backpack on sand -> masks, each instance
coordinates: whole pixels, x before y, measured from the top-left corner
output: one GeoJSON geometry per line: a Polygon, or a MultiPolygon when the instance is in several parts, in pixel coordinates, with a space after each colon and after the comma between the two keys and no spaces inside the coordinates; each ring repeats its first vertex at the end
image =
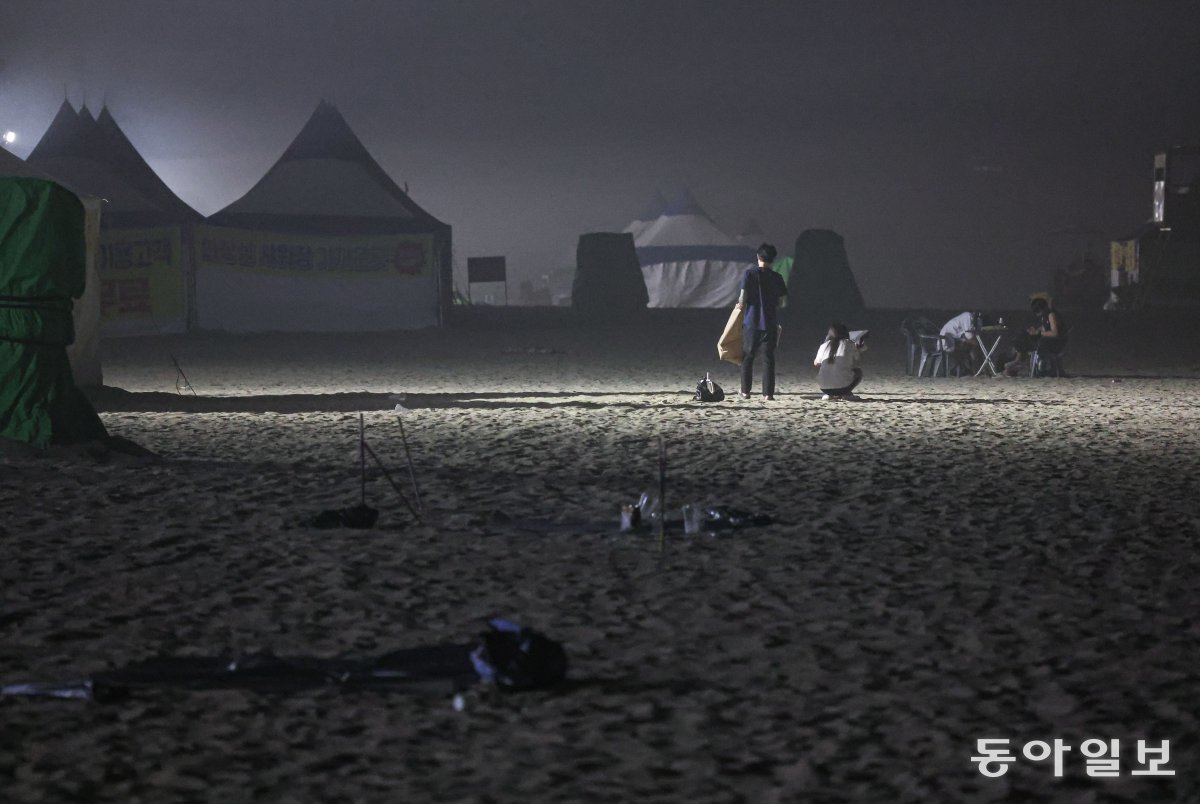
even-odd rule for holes
{"type": "Polygon", "coordinates": [[[705,376],[698,384],[694,399],[698,401],[707,402],[718,402],[724,400],[725,394],[721,386],[712,381],[707,371],[705,376]]]}

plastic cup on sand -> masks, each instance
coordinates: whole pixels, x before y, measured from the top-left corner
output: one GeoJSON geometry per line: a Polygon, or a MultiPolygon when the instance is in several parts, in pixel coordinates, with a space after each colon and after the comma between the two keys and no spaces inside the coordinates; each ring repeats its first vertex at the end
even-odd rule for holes
{"type": "Polygon", "coordinates": [[[649,492],[643,492],[640,497],[637,507],[639,509],[641,522],[648,522],[655,521],[661,514],[660,508],[661,504],[657,494],[653,494],[649,492]]]}
{"type": "Polygon", "coordinates": [[[632,505],[624,505],[621,510],[620,527],[620,531],[625,531],[632,530],[640,524],[641,518],[641,511],[639,507],[632,505]]]}

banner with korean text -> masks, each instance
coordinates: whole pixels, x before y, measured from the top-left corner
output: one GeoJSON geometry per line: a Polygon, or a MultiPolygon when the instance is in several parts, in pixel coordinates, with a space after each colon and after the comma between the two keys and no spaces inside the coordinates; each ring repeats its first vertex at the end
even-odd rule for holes
{"type": "Polygon", "coordinates": [[[411,329],[438,324],[438,285],[432,234],[397,235],[316,236],[201,226],[195,236],[197,322],[202,329],[238,332],[265,331],[353,331],[411,329]]]}
{"type": "Polygon", "coordinates": [[[161,227],[136,230],[101,230],[97,265],[100,282],[100,327],[102,335],[129,335],[185,331],[187,324],[185,261],[180,227],[161,227]]]}

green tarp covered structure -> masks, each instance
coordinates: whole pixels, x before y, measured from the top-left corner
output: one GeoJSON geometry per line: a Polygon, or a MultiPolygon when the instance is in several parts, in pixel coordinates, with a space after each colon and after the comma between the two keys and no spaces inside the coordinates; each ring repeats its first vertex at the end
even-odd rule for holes
{"type": "Polygon", "coordinates": [[[771,266],[774,271],[782,276],[786,285],[790,286],[790,279],[794,266],[794,257],[778,256],[771,266]]]}
{"type": "Polygon", "coordinates": [[[38,446],[107,438],[106,430],[88,401],[75,385],[66,349],[74,340],[73,303],[86,289],[85,209],[78,196],[53,182],[36,178],[0,177],[0,436],[38,446]]]}

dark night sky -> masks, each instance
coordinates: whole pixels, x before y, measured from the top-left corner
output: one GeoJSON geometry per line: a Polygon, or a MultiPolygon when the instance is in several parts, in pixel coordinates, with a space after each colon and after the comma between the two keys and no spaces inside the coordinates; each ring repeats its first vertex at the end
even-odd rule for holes
{"type": "Polygon", "coordinates": [[[842,233],[868,303],[874,306],[1014,307],[1082,246],[1106,256],[1108,240],[1148,218],[1152,153],[1168,145],[1200,142],[1200,2],[975,2],[971,0],[862,2],[605,1],[189,0],[7,0],[0,11],[0,128],[18,131],[17,154],[27,155],[66,96],[97,110],[104,100],[146,158],[182,197],[207,215],[242,195],[280,154],[322,97],[334,101],[378,160],[426,209],[454,226],[456,257],[507,253],[512,274],[534,276],[571,263],[580,232],[623,229],[656,190],[687,186],[727,232],[755,218],[786,255],[803,228],[830,227],[842,233]],[[1089,234],[1051,234],[1071,227],[1089,234]]]}

